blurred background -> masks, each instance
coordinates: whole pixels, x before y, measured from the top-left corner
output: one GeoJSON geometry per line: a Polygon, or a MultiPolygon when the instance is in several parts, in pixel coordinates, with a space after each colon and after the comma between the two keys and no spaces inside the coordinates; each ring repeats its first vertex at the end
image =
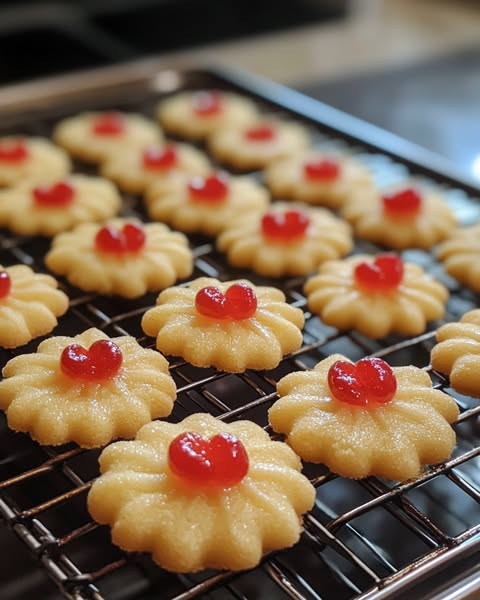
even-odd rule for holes
{"type": "Polygon", "coordinates": [[[394,132],[451,159],[464,172],[480,177],[480,2],[471,0],[76,0],[36,1],[18,0],[0,3],[0,84],[4,85],[52,74],[110,64],[152,55],[159,56],[166,66],[202,66],[219,63],[243,69],[279,81],[394,132]]]}

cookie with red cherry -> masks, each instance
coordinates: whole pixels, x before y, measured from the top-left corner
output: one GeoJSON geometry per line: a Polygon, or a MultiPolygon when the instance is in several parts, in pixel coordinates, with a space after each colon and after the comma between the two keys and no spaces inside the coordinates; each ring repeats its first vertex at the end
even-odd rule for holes
{"type": "Polygon", "coordinates": [[[294,545],[299,539],[302,529],[302,515],[313,507],[316,490],[301,472],[301,461],[284,442],[272,441],[264,430],[253,422],[241,420],[230,423],[222,422],[208,414],[197,413],[176,424],[156,421],[143,426],[133,441],[114,443],[104,450],[99,458],[101,475],[93,484],[88,496],[88,509],[94,520],[110,526],[113,543],[130,552],[150,552],[154,561],[162,567],[172,572],[196,572],[207,568],[241,570],[255,567],[266,553],[294,545]]]}
{"type": "Polygon", "coordinates": [[[287,435],[287,442],[303,460],[324,464],[333,472],[345,477],[357,479],[373,475],[401,481],[418,476],[424,466],[445,461],[450,457],[456,442],[455,433],[450,424],[457,419],[459,411],[453,399],[442,391],[433,389],[429,375],[423,370],[413,366],[391,367],[381,358],[365,358],[355,363],[337,353],[321,361],[310,371],[289,373],[278,382],[277,389],[280,399],[269,409],[269,420],[274,431],[287,435]]]}
{"type": "Polygon", "coordinates": [[[308,307],[327,324],[342,330],[353,329],[370,338],[381,338],[393,332],[406,336],[418,335],[426,330],[428,323],[442,318],[445,312],[445,306],[449,295],[446,287],[427,273],[417,264],[405,262],[397,255],[385,253],[376,256],[358,255],[341,260],[327,261],[320,266],[318,274],[308,279],[305,285],[308,307]]]}
{"type": "Polygon", "coordinates": [[[263,211],[252,214],[243,215],[229,222],[217,240],[217,247],[225,253],[230,264],[240,268],[248,268],[262,275],[273,277],[279,277],[289,275],[307,275],[316,269],[322,262],[344,256],[351,251],[353,244],[350,226],[344,221],[334,216],[330,211],[297,203],[282,203],[278,202],[263,211]]]}
{"type": "Polygon", "coordinates": [[[197,140],[203,139],[218,129],[235,125],[241,126],[254,121],[258,115],[258,111],[254,102],[248,98],[234,93],[214,89],[208,90],[187,91],[175,94],[161,102],[157,109],[157,116],[165,131],[176,136],[197,140]]]}
{"type": "Polygon", "coordinates": [[[276,367],[284,356],[299,349],[302,343],[302,329],[304,322],[303,311],[286,303],[284,293],[273,287],[257,286],[246,280],[221,282],[213,278],[201,277],[184,286],[170,287],[159,294],[156,307],[147,310],[142,319],[142,328],[146,334],[156,338],[156,346],[163,354],[183,357],[188,362],[199,367],[214,367],[225,372],[242,372],[248,369],[264,370],[276,367]]]}
{"type": "Polygon", "coordinates": [[[214,236],[221,232],[230,221],[234,221],[243,215],[253,215],[265,208],[269,202],[269,193],[251,177],[230,175],[224,171],[211,171],[205,175],[190,176],[178,173],[152,184],[147,190],[145,198],[148,214],[152,219],[166,223],[178,230],[191,233],[201,233],[214,236]]]}
{"type": "Polygon", "coordinates": [[[163,180],[174,172],[180,172],[192,175],[206,175],[211,169],[210,161],[202,151],[191,145],[183,143],[156,143],[145,147],[125,146],[104,161],[101,166],[101,172],[103,176],[115,182],[120,189],[129,193],[136,194],[142,193],[154,182],[163,180]]]}
{"type": "Polygon", "coordinates": [[[276,119],[269,117],[263,117],[252,123],[245,125],[233,125],[229,127],[225,127],[213,133],[208,139],[208,147],[212,156],[221,163],[241,171],[250,171],[265,168],[275,160],[304,151],[311,143],[306,129],[298,123],[276,119]]]}
{"type": "Polygon", "coordinates": [[[0,137],[0,187],[8,187],[17,185],[24,182],[52,182],[65,176],[71,171],[71,162],[65,151],[51,143],[48,139],[39,137],[15,136],[0,137]]]}
{"type": "Polygon", "coordinates": [[[117,438],[133,438],[140,427],[154,419],[170,415],[176,395],[176,386],[168,371],[168,362],[159,352],[142,348],[132,336],[110,338],[98,329],[92,328],[74,337],[52,337],[42,342],[35,353],[20,355],[10,360],[3,369],[3,379],[0,383],[0,407],[6,412],[9,427],[17,431],[25,432],[41,444],[56,445],[73,442],[87,448],[102,446],[117,438]]]}
{"type": "Polygon", "coordinates": [[[172,231],[162,223],[142,223],[135,219],[118,218],[110,220],[103,224],[85,223],[78,226],[71,231],[62,233],[54,237],[51,248],[44,259],[47,267],[56,274],[64,276],[73,285],[85,291],[108,295],[116,295],[128,298],[137,298],[148,292],[158,291],[191,274],[193,267],[193,256],[187,239],[182,233],[172,231]]]}
{"type": "Polygon", "coordinates": [[[150,144],[157,144],[163,140],[163,135],[155,123],[140,114],[115,111],[102,111],[98,112],[87,112],[63,119],[55,126],[53,134],[54,140],[73,157],[87,162],[100,163],[118,151],[126,148],[139,147],[144,147],[150,144]]]}
{"type": "Polygon", "coordinates": [[[0,266],[0,346],[6,348],[13,348],[21,346],[35,338],[49,333],[57,326],[57,318],[67,312],[69,300],[66,294],[58,288],[57,282],[52,276],[42,273],[36,273],[28,265],[15,265],[8,267],[0,266]]]}
{"type": "Polygon", "coordinates": [[[121,197],[113,184],[105,179],[78,174],[72,174],[65,178],[48,183],[44,182],[38,183],[24,182],[12,188],[0,191],[0,225],[19,235],[37,235],[52,236],[60,232],[68,230],[81,222],[100,221],[115,216],[121,207],[121,197]]]}
{"type": "Polygon", "coordinates": [[[368,169],[352,156],[318,150],[310,150],[272,162],[265,170],[264,175],[266,184],[274,197],[323,206],[333,209],[338,209],[359,192],[364,194],[375,193],[374,179],[368,169]]]}
{"type": "Polygon", "coordinates": [[[438,191],[434,189],[419,186],[415,183],[407,183],[373,193],[361,190],[343,206],[342,216],[351,223],[357,236],[393,249],[417,248],[428,249],[447,237],[456,225],[456,216],[438,191]]]}

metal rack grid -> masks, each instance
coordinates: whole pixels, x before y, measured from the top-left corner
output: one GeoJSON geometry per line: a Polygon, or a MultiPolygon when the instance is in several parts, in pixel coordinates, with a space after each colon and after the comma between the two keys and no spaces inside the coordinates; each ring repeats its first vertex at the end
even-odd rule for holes
{"type": "MultiPolygon", "coordinates": [[[[377,600],[396,597],[414,585],[442,585],[442,575],[461,572],[465,578],[470,565],[480,552],[480,473],[478,463],[480,434],[476,421],[480,411],[479,403],[454,393],[445,378],[429,369],[429,352],[434,342],[433,329],[414,339],[389,338],[381,341],[369,340],[352,332],[340,334],[309,313],[302,290],[303,279],[297,278],[280,282],[289,302],[305,310],[304,346],[271,371],[228,374],[194,367],[178,360],[171,363],[171,371],[178,388],[178,399],[171,417],[176,422],[192,412],[206,411],[224,420],[248,418],[267,428],[267,410],[276,399],[275,384],[287,372],[309,368],[332,352],[340,352],[355,360],[366,355],[382,356],[394,365],[413,363],[428,370],[436,387],[454,396],[462,409],[456,427],[458,442],[453,456],[447,463],[427,469],[418,479],[398,485],[375,478],[356,481],[342,479],[318,465],[305,465],[306,472],[318,490],[315,508],[305,517],[305,531],[298,546],[266,557],[257,569],[239,574],[210,572],[190,576],[169,574],[156,567],[147,555],[124,554],[110,544],[108,529],[92,522],[85,508],[86,493],[97,473],[98,450],[83,450],[71,445],[58,448],[41,447],[22,435],[9,431],[3,419],[0,426],[0,446],[9,449],[0,460],[0,516],[19,536],[68,598],[146,598],[161,591],[164,598],[268,598],[377,600]]],[[[134,335],[145,347],[153,345],[140,329],[141,314],[154,302],[155,294],[134,303],[87,295],[64,285],[72,300],[68,316],[54,333],[71,335],[93,325],[112,335],[134,335]]],[[[451,321],[478,304],[476,296],[447,279],[431,254],[408,250],[403,257],[417,261],[448,284],[452,291],[446,319],[451,321]]],[[[15,237],[2,232],[0,262],[33,264],[40,270],[48,242],[15,237]]],[[[225,280],[232,277],[232,271],[207,238],[193,237],[197,265],[193,277],[206,275],[225,280]]],[[[349,148],[371,167],[379,181],[385,182],[405,175],[406,167],[382,154],[365,153],[361,147],[349,148]]],[[[448,197],[465,222],[479,216],[480,205],[460,189],[448,189],[448,197]]],[[[320,144],[345,145],[345,140],[324,135],[319,127],[314,128],[320,144]]],[[[143,215],[141,206],[126,197],[125,212],[143,215]]],[[[375,247],[358,242],[356,251],[372,251],[375,247]]],[[[49,126],[49,120],[33,125],[38,130],[49,126]]],[[[3,351],[2,364],[16,352],[3,351]]],[[[34,351],[39,340],[20,351],[34,351]]],[[[256,283],[274,283],[250,275],[256,283]]],[[[208,75],[200,83],[212,86],[208,75]]],[[[445,184],[439,172],[436,184],[445,184]]],[[[246,275],[235,269],[234,277],[246,275]]]]}

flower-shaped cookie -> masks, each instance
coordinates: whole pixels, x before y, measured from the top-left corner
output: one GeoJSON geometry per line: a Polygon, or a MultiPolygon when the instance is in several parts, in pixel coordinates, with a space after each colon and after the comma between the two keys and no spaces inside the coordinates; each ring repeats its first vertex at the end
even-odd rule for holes
{"type": "Polygon", "coordinates": [[[342,207],[348,199],[353,198],[360,190],[364,193],[374,193],[374,182],[372,176],[366,167],[352,157],[315,150],[300,154],[275,161],[269,165],[265,171],[265,181],[273,196],[285,199],[289,199],[317,205],[321,205],[336,209],[342,207]]]}
{"type": "Polygon", "coordinates": [[[309,137],[304,127],[299,124],[270,118],[265,118],[249,125],[225,127],[213,133],[208,140],[208,146],[212,155],[220,162],[242,171],[261,169],[265,167],[275,160],[305,150],[309,144],[309,137]]]}
{"type": "Polygon", "coordinates": [[[298,541],[302,528],[302,515],[313,507],[316,490],[302,473],[300,460],[285,443],[272,441],[264,430],[254,423],[246,420],[226,424],[207,414],[194,414],[177,424],[154,422],[142,427],[134,441],[114,443],[104,450],[100,458],[101,476],[93,484],[88,497],[88,510],[97,522],[110,525],[113,543],[128,551],[144,551],[152,553],[154,561],[167,570],[177,572],[193,572],[209,568],[239,570],[255,567],[265,553],[294,545],[298,541]]]}
{"type": "Polygon", "coordinates": [[[277,390],[280,398],[269,411],[269,420],[274,430],[287,435],[287,441],[301,458],[313,462],[323,463],[332,471],[343,476],[356,479],[374,475],[401,481],[417,476],[423,465],[439,463],[448,459],[455,445],[455,433],[450,424],[458,417],[458,406],[448,395],[434,388],[426,371],[413,366],[391,368],[382,359],[364,359],[354,364],[340,355],[333,355],[318,363],[312,371],[289,373],[277,383],[277,390]]]}
{"type": "Polygon", "coordinates": [[[161,102],[157,110],[157,116],[164,129],[169,133],[191,139],[202,139],[218,129],[235,125],[241,126],[255,120],[259,115],[254,102],[247,98],[231,93],[212,90],[186,92],[176,94],[161,102]]]}
{"type": "Polygon", "coordinates": [[[269,202],[269,192],[251,178],[230,176],[223,172],[212,172],[205,176],[189,177],[185,175],[176,174],[155,183],[149,187],[145,198],[148,212],[152,219],[168,223],[174,228],[182,231],[202,233],[214,236],[221,232],[229,221],[234,220],[242,215],[251,214],[263,210],[269,202]]]}
{"type": "Polygon", "coordinates": [[[99,221],[112,217],[117,213],[121,205],[121,199],[115,187],[109,181],[96,177],[90,177],[83,175],[71,175],[62,180],[38,185],[27,182],[20,184],[16,187],[0,191],[0,226],[5,226],[15,233],[21,235],[39,235],[52,236],[61,231],[65,231],[82,222],[99,221]]]}
{"type": "Polygon", "coordinates": [[[386,190],[382,193],[372,190],[359,190],[355,197],[348,201],[343,208],[343,215],[353,226],[358,237],[378,243],[390,248],[400,249],[414,247],[427,249],[447,237],[450,231],[455,227],[456,219],[455,215],[438,193],[434,190],[405,185],[386,190]]]}
{"type": "Polygon", "coordinates": [[[441,244],[437,250],[437,255],[442,262],[447,273],[476,292],[480,292],[480,223],[468,227],[460,228],[453,231],[446,241],[441,244]]]}
{"type": "Polygon", "coordinates": [[[460,393],[480,398],[480,309],[475,309],[464,314],[459,322],[445,324],[437,330],[436,337],[438,343],[431,351],[431,363],[433,368],[449,377],[452,387],[460,393]]]}
{"type": "Polygon", "coordinates": [[[161,142],[163,136],[156,124],[140,114],[115,112],[88,112],[64,119],[57,124],[53,133],[55,141],[74,157],[89,162],[101,162],[119,150],[134,147],[143,147],[161,142]]]}
{"type": "Polygon", "coordinates": [[[47,139],[36,137],[1,137],[0,142],[0,186],[12,186],[25,181],[36,182],[50,182],[63,177],[72,169],[69,157],[62,149],[55,146],[47,139]]]}
{"type": "Polygon", "coordinates": [[[138,194],[144,192],[147,186],[159,180],[163,180],[173,172],[179,171],[193,175],[206,175],[211,169],[210,162],[204,153],[192,146],[181,143],[151,145],[144,148],[126,147],[107,158],[101,167],[101,174],[114,181],[122,190],[134,194],[138,194]]]}
{"type": "Polygon", "coordinates": [[[218,239],[218,248],[227,253],[228,260],[234,267],[245,267],[266,276],[275,277],[286,275],[305,275],[311,272],[324,261],[344,256],[352,249],[353,245],[350,226],[324,209],[289,203],[275,203],[266,211],[245,215],[231,221],[218,239]]]}
{"type": "Polygon", "coordinates": [[[393,332],[408,336],[417,335],[425,331],[428,321],[440,319],[444,315],[448,292],[444,286],[426,273],[418,264],[406,263],[393,254],[383,254],[375,256],[359,255],[342,260],[325,262],[319,269],[319,273],[308,280],[305,285],[308,305],[311,311],[320,316],[325,323],[341,330],[354,329],[371,338],[379,338],[393,332]]]}
{"type": "Polygon", "coordinates": [[[149,291],[158,291],[191,274],[193,267],[193,256],[186,237],[178,232],[172,232],[166,225],[159,223],[143,224],[133,219],[113,219],[102,225],[91,223],[81,224],[71,231],[59,234],[53,239],[52,246],[45,258],[45,262],[49,269],[57,274],[65,276],[70,283],[86,291],[93,291],[106,295],[118,295],[127,298],[135,298],[143,295],[149,291]]]}
{"type": "Polygon", "coordinates": [[[203,367],[213,366],[226,372],[242,372],[249,368],[258,370],[271,369],[277,366],[284,355],[299,349],[302,342],[301,329],[304,323],[304,316],[301,310],[286,303],[284,293],[273,287],[255,286],[247,281],[237,281],[221,282],[215,279],[203,277],[195,280],[186,287],[172,287],[160,293],[157,300],[157,306],[147,311],[142,320],[142,327],[147,335],[155,337],[157,348],[165,354],[183,357],[187,361],[196,366],[203,367]]]}
{"type": "Polygon", "coordinates": [[[168,363],[158,352],[142,348],[132,336],[110,338],[97,329],[92,328],[74,337],[54,336],[42,342],[35,353],[21,355],[11,359],[3,369],[3,379],[0,383],[0,407],[7,412],[8,426],[17,431],[27,432],[41,444],[57,445],[73,441],[84,447],[99,447],[118,437],[133,438],[139,428],[153,419],[170,415],[176,395],[176,386],[168,372],[168,363]]]}
{"type": "Polygon", "coordinates": [[[5,268],[0,265],[0,347],[12,348],[22,346],[35,338],[47,334],[57,326],[57,317],[62,315],[67,311],[69,303],[68,297],[61,290],[57,289],[57,282],[51,275],[36,273],[29,267],[25,265],[16,265],[5,268]]]}

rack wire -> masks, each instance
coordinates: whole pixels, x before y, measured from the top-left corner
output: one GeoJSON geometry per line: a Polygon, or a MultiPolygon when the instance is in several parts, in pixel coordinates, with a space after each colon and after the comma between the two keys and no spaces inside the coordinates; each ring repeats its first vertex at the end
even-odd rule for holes
{"type": "MultiPolygon", "coordinates": [[[[415,586],[421,595],[422,585],[439,586],[453,573],[464,574],[480,553],[480,434],[477,420],[480,410],[478,402],[453,392],[446,378],[430,369],[429,354],[434,342],[434,327],[412,340],[392,336],[376,342],[353,332],[341,333],[323,324],[319,318],[309,313],[302,290],[304,279],[296,278],[273,282],[230,268],[209,239],[197,235],[190,238],[196,256],[194,277],[206,275],[225,280],[247,275],[257,283],[281,286],[289,302],[305,311],[304,344],[300,350],[284,359],[277,368],[267,372],[247,371],[241,375],[196,368],[180,360],[171,360],[171,371],[179,392],[170,420],[179,421],[192,412],[206,411],[225,421],[248,418],[268,429],[267,410],[276,399],[275,383],[289,371],[308,369],[333,352],[340,352],[354,360],[367,355],[382,356],[392,365],[415,364],[428,372],[435,387],[453,396],[462,410],[455,427],[458,440],[453,456],[444,464],[428,468],[417,479],[398,484],[372,477],[358,481],[340,478],[319,465],[305,465],[305,472],[318,489],[315,506],[305,519],[303,536],[295,547],[266,556],[260,566],[246,573],[206,572],[189,576],[166,573],[143,554],[126,554],[111,545],[108,528],[93,523],[86,509],[86,495],[98,471],[97,460],[100,450],[86,450],[70,445],[55,448],[39,446],[26,435],[11,433],[2,417],[0,429],[0,517],[22,540],[68,599],[81,600],[148,598],[161,592],[163,598],[182,600],[204,597],[215,599],[286,598],[297,600],[378,600],[394,598],[415,586]]],[[[153,347],[140,328],[141,315],[156,301],[152,293],[137,303],[85,294],[63,283],[72,303],[55,334],[73,335],[95,325],[110,335],[133,335],[144,347],[153,347]]],[[[446,320],[454,320],[478,304],[478,297],[447,278],[432,254],[419,251],[405,251],[404,258],[419,263],[449,286],[451,293],[446,320]]],[[[4,231],[0,232],[1,264],[21,262],[43,270],[42,259],[49,244],[45,240],[15,237],[4,231]]],[[[347,148],[372,169],[379,183],[394,181],[408,174],[405,164],[349,142],[347,148]]],[[[480,203],[461,188],[446,184],[440,172],[433,181],[429,173],[429,182],[442,187],[464,223],[480,217],[480,203]]],[[[346,147],[345,137],[328,135],[317,123],[309,121],[319,144],[346,147]]],[[[53,115],[24,121],[27,129],[50,132],[53,115]]],[[[195,79],[196,87],[229,86],[228,82],[206,73],[195,79]]],[[[126,196],[124,213],[145,216],[139,202],[126,196]]],[[[0,351],[2,365],[18,352],[35,351],[38,340],[17,351],[0,351]]],[[[147,114],[160,95],[156,92],[142,108],[147,114]]],[[[358,241],[356,251],[373,251],[375,247],[358,241]]],[[[255,90],[246,87],[243,91],[255,97],[255,90]]]]}

